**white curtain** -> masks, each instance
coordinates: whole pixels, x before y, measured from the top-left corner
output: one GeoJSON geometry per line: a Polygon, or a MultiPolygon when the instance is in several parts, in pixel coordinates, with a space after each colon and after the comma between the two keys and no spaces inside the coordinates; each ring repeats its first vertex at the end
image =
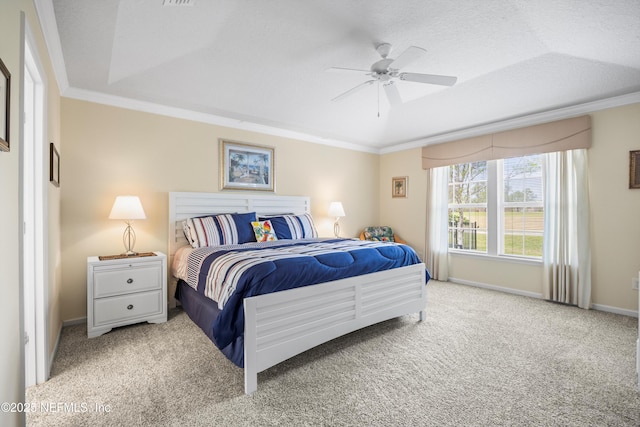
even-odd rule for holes
{"type": "Polygon", "coordinates": [[[546,154],[544,212],[543,275],[543,294],[545,299],[575,305],[587,309],[591,306],[591,265],[588,180],[587,171],[587,149],[580,149],[546,154]]]}
{"type": "Polygon", "coordinates": [[[425,245],[426,249],[425,255],[427,268],[434,280],[448,281],[448,188],[449,166],[435,168],[429,169],[427,176],[428,183],[427,187],[429,192],[427,199],[427,223],[426,227],[427,233],[425,245]]]}

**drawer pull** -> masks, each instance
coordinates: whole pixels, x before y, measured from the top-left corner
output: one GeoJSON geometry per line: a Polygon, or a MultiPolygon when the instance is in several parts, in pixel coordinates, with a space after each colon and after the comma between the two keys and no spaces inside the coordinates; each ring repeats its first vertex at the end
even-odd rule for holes
{"type": "Polygon", "coordinates": [[[131,304],[130,303],[127,307],[128,310],[132,310],[134,306],[131,304]]]}
{"type": "Polygon", "coordinates": [[[134,280],[131,278],[130,277],[127,281],[128,285],[129,284],[133,283],[134,280]]]}

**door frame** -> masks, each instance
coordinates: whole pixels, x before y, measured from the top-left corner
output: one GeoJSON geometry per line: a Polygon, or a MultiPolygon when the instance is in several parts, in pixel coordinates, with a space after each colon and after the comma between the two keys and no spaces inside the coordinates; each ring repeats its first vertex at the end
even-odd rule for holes
{"type": "Polygon", "coordinates": [[[22,347],[25,373],[25,386],[42,383],[49,378],[50,370],[49,357],[48,300],[48,176],[46,172],[48,168],[47,119],[47,84],[34,35],[22,12],[21,17],[21,48],[20,63],[23,74],[20,84],[20,121],[21,125],[19,155],[20,181],[19,191],[20,245],[20,254],[21,326],[25,339],[29,335],[32,351],[31,355],[26,354],[27,346],[22,347]],[[33,183],[33,212],[25,212],[25,197],[30,197],[31,190],[26,190],[25,173],[30,173],[33,183]],[[30,142],[25,134],[26,108],[30,108],[35,112],[32,121],[35,130],[30,142]],[[34,95],[32,99],[26,99],[25,90],[25,80],[28,72],[34,82],[34,95]],[[33,283],[28,283],[25,279],[25,269],[28,265],[33,265],[33,283]],[[24,233],[34,233],[33,245],[27,245],[24,233]],[[25,260],[25,248],[30,248],[30,254],[34,263],[25,260]],[[26,364],[27,357],[35,358],[35,364],[26,364]],[[29,366],[36,371],[27,374],[26,370],[29,366]],[[31,150],[24,149],[27,143],[33,145],[31,150]],[[26,223],[32,217],[33,224],[26,223]],[[31,378],[30,382],[26,383],[26,378],[31,378]]]}

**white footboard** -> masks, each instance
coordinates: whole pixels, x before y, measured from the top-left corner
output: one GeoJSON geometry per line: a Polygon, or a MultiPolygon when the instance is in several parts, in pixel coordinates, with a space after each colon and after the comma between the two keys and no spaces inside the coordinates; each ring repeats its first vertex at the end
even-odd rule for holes
{"type": "Polygon", "coordinates": [[[245,393],[250,394],[257,390],[257,373],[327,341],[376,323],[407,314],[420,312],[420,320],[424,320],[424,312],[426,305],[425,264],[419,264],[397,269],[248,298],[244,299],[245,325],[244,347],[245,393]]]}

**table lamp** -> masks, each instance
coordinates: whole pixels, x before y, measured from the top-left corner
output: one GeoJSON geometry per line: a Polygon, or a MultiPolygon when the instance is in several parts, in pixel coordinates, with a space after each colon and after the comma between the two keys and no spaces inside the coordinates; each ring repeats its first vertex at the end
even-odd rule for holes
{"type": "Polygon", "coordinates": [[[138,196],[117,196],[108,219],[116,219],[125,220],[126,226],[123,236],[123,241],[125,248],[125,252],[121,255],[132,256],[138,255],[133,250],[135,244],[136,236],[132,226],[132,221],[138,219],[146,219],[146,216],[138,196]]]}
{"type": "Polygon", "coordinates": [[[343,206],[341,202],[331,202],[328,211],[328,215],[335,217],[334,228],[334,233],[335,237],[339,237],[340,230],[339,221],[340,218],[345,216],[345,212],[343,206]]]}

